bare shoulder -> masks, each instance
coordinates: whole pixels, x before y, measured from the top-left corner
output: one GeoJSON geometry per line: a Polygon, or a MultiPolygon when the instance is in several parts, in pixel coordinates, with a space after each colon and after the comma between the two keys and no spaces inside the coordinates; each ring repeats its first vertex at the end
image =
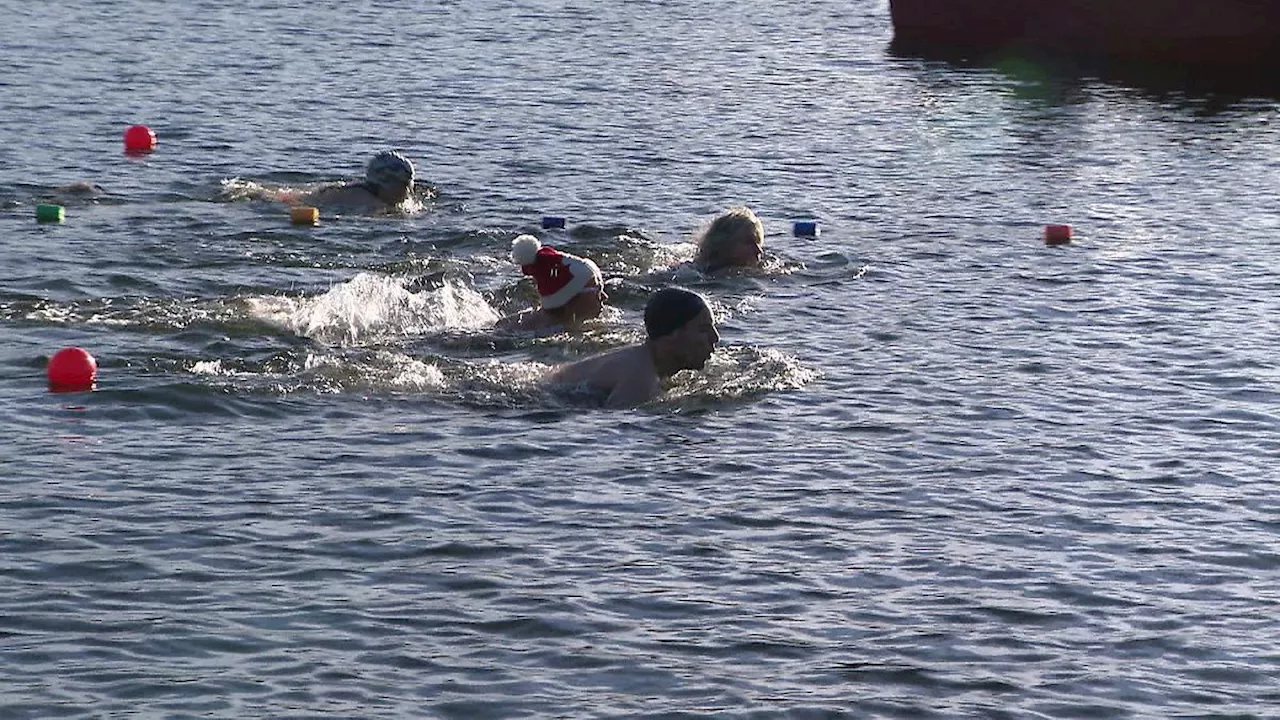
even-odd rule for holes
{"type": "Polygon", "coordinates": [[[318,190],[302,198],[301,202],[319,206],[337,211],[354,212],[366,212],[377,208],[380,204],[377,198],[362,186],[358,184],[347,184],[318,190]]]}
{"type": "Polygon", "coordinates": [[[636,345],[615,350],[557,367],[548,377],[549,381],[562,384],[585,385],[606,394],[610,405],[626,406],[639,404],[653,398],[661,387],[648,348],[644,345],[636,345]]]}
{"type": "Polygon", "coordinates": [[[632,348],[622,348],[568,363],[555,368],[551,373],[548,379],[554,382],[572,384],[587,382],[593,385],[605,387],[608,376],[613,374],[611,370],[632,348]]]}

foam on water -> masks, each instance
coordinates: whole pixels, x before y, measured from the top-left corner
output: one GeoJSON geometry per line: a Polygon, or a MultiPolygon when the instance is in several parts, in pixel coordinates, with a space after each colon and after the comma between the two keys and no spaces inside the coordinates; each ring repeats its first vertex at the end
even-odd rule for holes
{"type": "Polygon", "coordinates": [[[365,345],[393,338],[451,330],[475,329],[493,324],[499,316],[478,291],[451,280],[431,290],[416,293],[405,289],[405,279],[359,272],[349,281],[337,284],[320,295],[304,297],[267,296],[247,298],[245,302],[251,315],[268,323],[322,343],[345,346],[365,345]]]}

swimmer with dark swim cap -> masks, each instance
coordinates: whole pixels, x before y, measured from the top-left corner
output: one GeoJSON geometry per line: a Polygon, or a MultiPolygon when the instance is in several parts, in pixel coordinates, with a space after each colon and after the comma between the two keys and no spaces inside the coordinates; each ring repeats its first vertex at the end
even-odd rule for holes
{"type": "Polygon", "coordinates": [[[644,316],[647,338],[644,343],[619,349],[563,366],[552,372],[548,378],[550,382],[571,385],[585,385],[606,396],[606,405],[610,407],[633,407],[653,399],[661,393],[661,380],[687,369],[703,369],[720,338],[708,305],[700,294],[681,288],[670,287],[660,290],[651,297],[645,307],[644,316]]]}
{"type": "Polygon", "coordinates": [[[390,150],[383,150],[372,157],[367,164],[365,180],[319,190],[296,200],[301,204],[321,207],[323,209],[370,213],[382,210],[403,210],[413,194],[415,175],[415,170],[411,161],[400,153],[390,150]]]}

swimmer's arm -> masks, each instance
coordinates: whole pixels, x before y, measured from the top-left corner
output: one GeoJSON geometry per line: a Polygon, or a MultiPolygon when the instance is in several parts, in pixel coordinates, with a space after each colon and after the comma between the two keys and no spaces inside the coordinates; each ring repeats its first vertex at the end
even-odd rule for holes
{"type": "Polygon", "coordinates": [[[309,205],[326,206],[337,206],[344,209],[370,211],[383,204],[360,184],[346,184],[327,187],[316,190],[306,195],[296,198],[293,202],[309,205]]]}
{"type": "Polygon", "coordinates": [[[519,332],[540,330],[547,325],[545,313],[537,310],[526,310],[504,317],[495,322],[495,329],[501,331],[519,332]]]}
{"type": "Polygon", "coordinates": [[[518,313],[499,318],[495,323],[494,329],[500,331],[513,331],[517,329],[519,325],[520,314],[518,313]]]}

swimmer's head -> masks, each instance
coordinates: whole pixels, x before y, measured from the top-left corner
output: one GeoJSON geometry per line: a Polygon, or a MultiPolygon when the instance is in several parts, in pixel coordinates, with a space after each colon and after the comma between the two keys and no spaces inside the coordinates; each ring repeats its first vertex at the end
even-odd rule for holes
{"type": "Polygon", "coordinates": [[[709,272],[728,267],[759,267],[763,254],[764,232],[763,223],[752,210],[744,206],[729,208],[713,220],[699,238],[696,262],[704,271],[709,272]]]}
{"type": "Polygon", "coordinates": [[[366,181],[372,187],[379,198],[390,204],[398,204],[406,200],[411,195],[415,174],[414,166],[406,157],[395,151],[385,150],[378,153],[368,162],[366,170],[366,181]]]}
{"type": "Polygon", "coordinates": [[[683,369],[701,369],[709,358],[720,338],[708,304],[701,295],[683,288],[666,287],[651,296],[645,307],[644,320],[649,344],[654,348],[655,362],[673,372],[683,369]]]}

